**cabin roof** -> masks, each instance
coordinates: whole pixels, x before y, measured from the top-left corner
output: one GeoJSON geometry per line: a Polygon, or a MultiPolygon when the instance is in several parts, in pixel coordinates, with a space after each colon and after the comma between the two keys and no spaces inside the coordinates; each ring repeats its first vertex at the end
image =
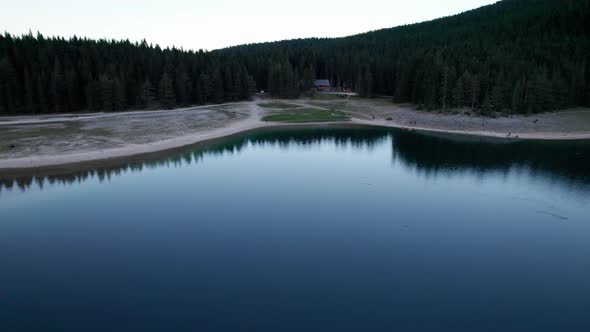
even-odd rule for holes
{"type": "Polygon", "coordinates": [[[315,86],[330,86],[330,81],[325,79],[321,80],[315,80],[315,86]]]}

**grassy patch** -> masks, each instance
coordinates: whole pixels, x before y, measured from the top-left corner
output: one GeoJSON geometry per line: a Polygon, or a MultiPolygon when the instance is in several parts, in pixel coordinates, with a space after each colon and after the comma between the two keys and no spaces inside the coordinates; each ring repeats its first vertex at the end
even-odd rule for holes
{"type": "Polygon", "coordinates": [[[342,121],[346,121],[351,120],[349,116],[342,112],[330,110],[322,110],[310,108],[306,108],[295,111],[286,113],[280,113],[268,115],[262,118],[263,121],[272,122],[304,123],[307,122],[321,122],[342,121]]]}
{"type": "Polygon", "coordinates": [[[289,103],[275,102],[273,103],[262,103],[258,104],[258,106],[263,108],[282,109],[292,109],[300,107],[299,105],[291,104],[289,103]]]}
{"type": "Polygon", "coordinates": [[[319,100],[341,100],[345,98],[341,97],[337,96],[339,95],[331,94],[320,93],[316,93],[312,95],[311,94],[310,99],[319,100]]]}
{"type": "Polygon", "coordinates": [[[345,101],[335,101],[331,102],[321,101],[310,101],[309,104],[315,107],[325,108],[337,110],[342,110],[346,109],[348,103],[345,101]]]}

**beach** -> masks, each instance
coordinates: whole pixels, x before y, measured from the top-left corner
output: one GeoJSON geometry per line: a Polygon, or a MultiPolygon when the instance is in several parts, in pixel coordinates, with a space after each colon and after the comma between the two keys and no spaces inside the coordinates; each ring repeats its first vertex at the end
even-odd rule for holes
{"type": "Polygon", "coordinates": [[[533,139],[546,140],[573,140],[590,139],[590,110],[581,108],[526,116],[483,117],[462,109],[444,113],[415,110],[411,105],[398,105],[382,99],[368,100],[353,98],[330,97],[326,98],[305,98],[294,100],[260,100],[185,108],[172,110],[136,111],[113,113],[62,114],[54,115],[6,117],[0,118],[0,172],[40,168],[79,163],[124,158],[174,149],[259,128],[282,126],[337,125],[379,126],[399,128],[403,130],[422,131],[501,138],[509,140],[533,139]],[[342,111],[350,117],[349,121],[313,123],[282,123],[261,121],[265,115],[289,111],[293,112],[304,108],[342,111]]]}

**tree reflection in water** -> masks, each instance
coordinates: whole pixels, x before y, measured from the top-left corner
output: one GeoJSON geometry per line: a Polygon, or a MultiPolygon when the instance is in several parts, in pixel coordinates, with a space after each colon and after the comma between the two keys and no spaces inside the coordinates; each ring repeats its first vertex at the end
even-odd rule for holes
{"type": "Polygon", "coordinates": [[[96,179],[101,182],[110,181],[111,178],[131,173],[140,173],[145,169],[152,169],[164,167],[182,167],[201,162],[213,156],[239,154],[248,146],[271,146],[286,150],[295,145],[298,149],[312,148],[324,143],[333,144],[337,147],[345,147],[350,146],[354,149],[371,151],[390,140],[394,160],[420,175],[431,177],[441,175],[448,176],[468,172],[484,175],[491,172],[500,172],[507,174],[512,171],[524,172],[533,177],[542,176],[561,185],[590,192],[590,141],[520,141],[472,137],[455,135],[429,134],[381,128],[290,128],[288,129],[266,129],[247,133],[215,141],[202,147],[188,147],[179,152],[172,152],[165,156],[161,154],[145,157],[138,161],[122,161],[103,167],[91,167],[65,171],[39,170],[32,176],[13,176],[0,173],[0,192],[17,189],[23,191],[36,187],[41,190],[48,185],[68,185],[96,179]]]}

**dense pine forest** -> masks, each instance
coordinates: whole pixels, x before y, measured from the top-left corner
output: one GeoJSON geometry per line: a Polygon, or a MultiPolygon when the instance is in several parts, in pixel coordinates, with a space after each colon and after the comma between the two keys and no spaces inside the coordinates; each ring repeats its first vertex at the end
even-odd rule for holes
{"type": "Polygon", "coordinates": [[[453,16],[422,23],[371,32],[350,37],[333,39],[303,39],[233,47],[219,51],[230,58],[238,58],[255,78],[258,86],[282,96],[290,96],[292,82],[312,76],[329,79],[338,87],[356,90],[361,96],[392,95],[395,102],[414,103],[428,109],[441,109],[469,107],[487,112],[508,110],[517,113],[536,112],[578,105],[590,106],[590,0],[505,0],[495,4],[453,16]]]}
{"type": "Polygon", "coordinates": [[[590,26],[587,21],[590,16],[590,0],[505,0],[495,4],[457,15],[428,22],[381,30],[344,38],[324,39],[304,39],[239,46],[210,52],[165,49],[142,42],[52,38],[32,34],[16,37],[6,33],[0,36],[0,115],[103,110],[108,111],[159,107],[164,108],[248,99],[256,90],[264,90],[276,97],[293,98],[311,89],[315,78],[330,79],[336,89],[349,89],[358,92],[362,97],[391,96],[394,102],[415,104],[426,109],[473,108],[485,113],[493,112],[530,113],[576,106],[590,106],[590,26]]]}
{"type": "Polygon", "coordinates": [[[156,108],[172,108],[177,106],[235,101],[249,98],[255,91],[254,80],[240,63],[222,58],[217,54],[201,51],[196,52],[162,48],[145,43],[133,43],[126,41],[93,40],[74,38],[67,40],[60,38],[46,38],[39,34],[35,37],[31,34],[19,37],[6,34],[0,38],[0,114],[20,114],[73,112],[80,111],[117,111],[129,109],[156,108]]]}

